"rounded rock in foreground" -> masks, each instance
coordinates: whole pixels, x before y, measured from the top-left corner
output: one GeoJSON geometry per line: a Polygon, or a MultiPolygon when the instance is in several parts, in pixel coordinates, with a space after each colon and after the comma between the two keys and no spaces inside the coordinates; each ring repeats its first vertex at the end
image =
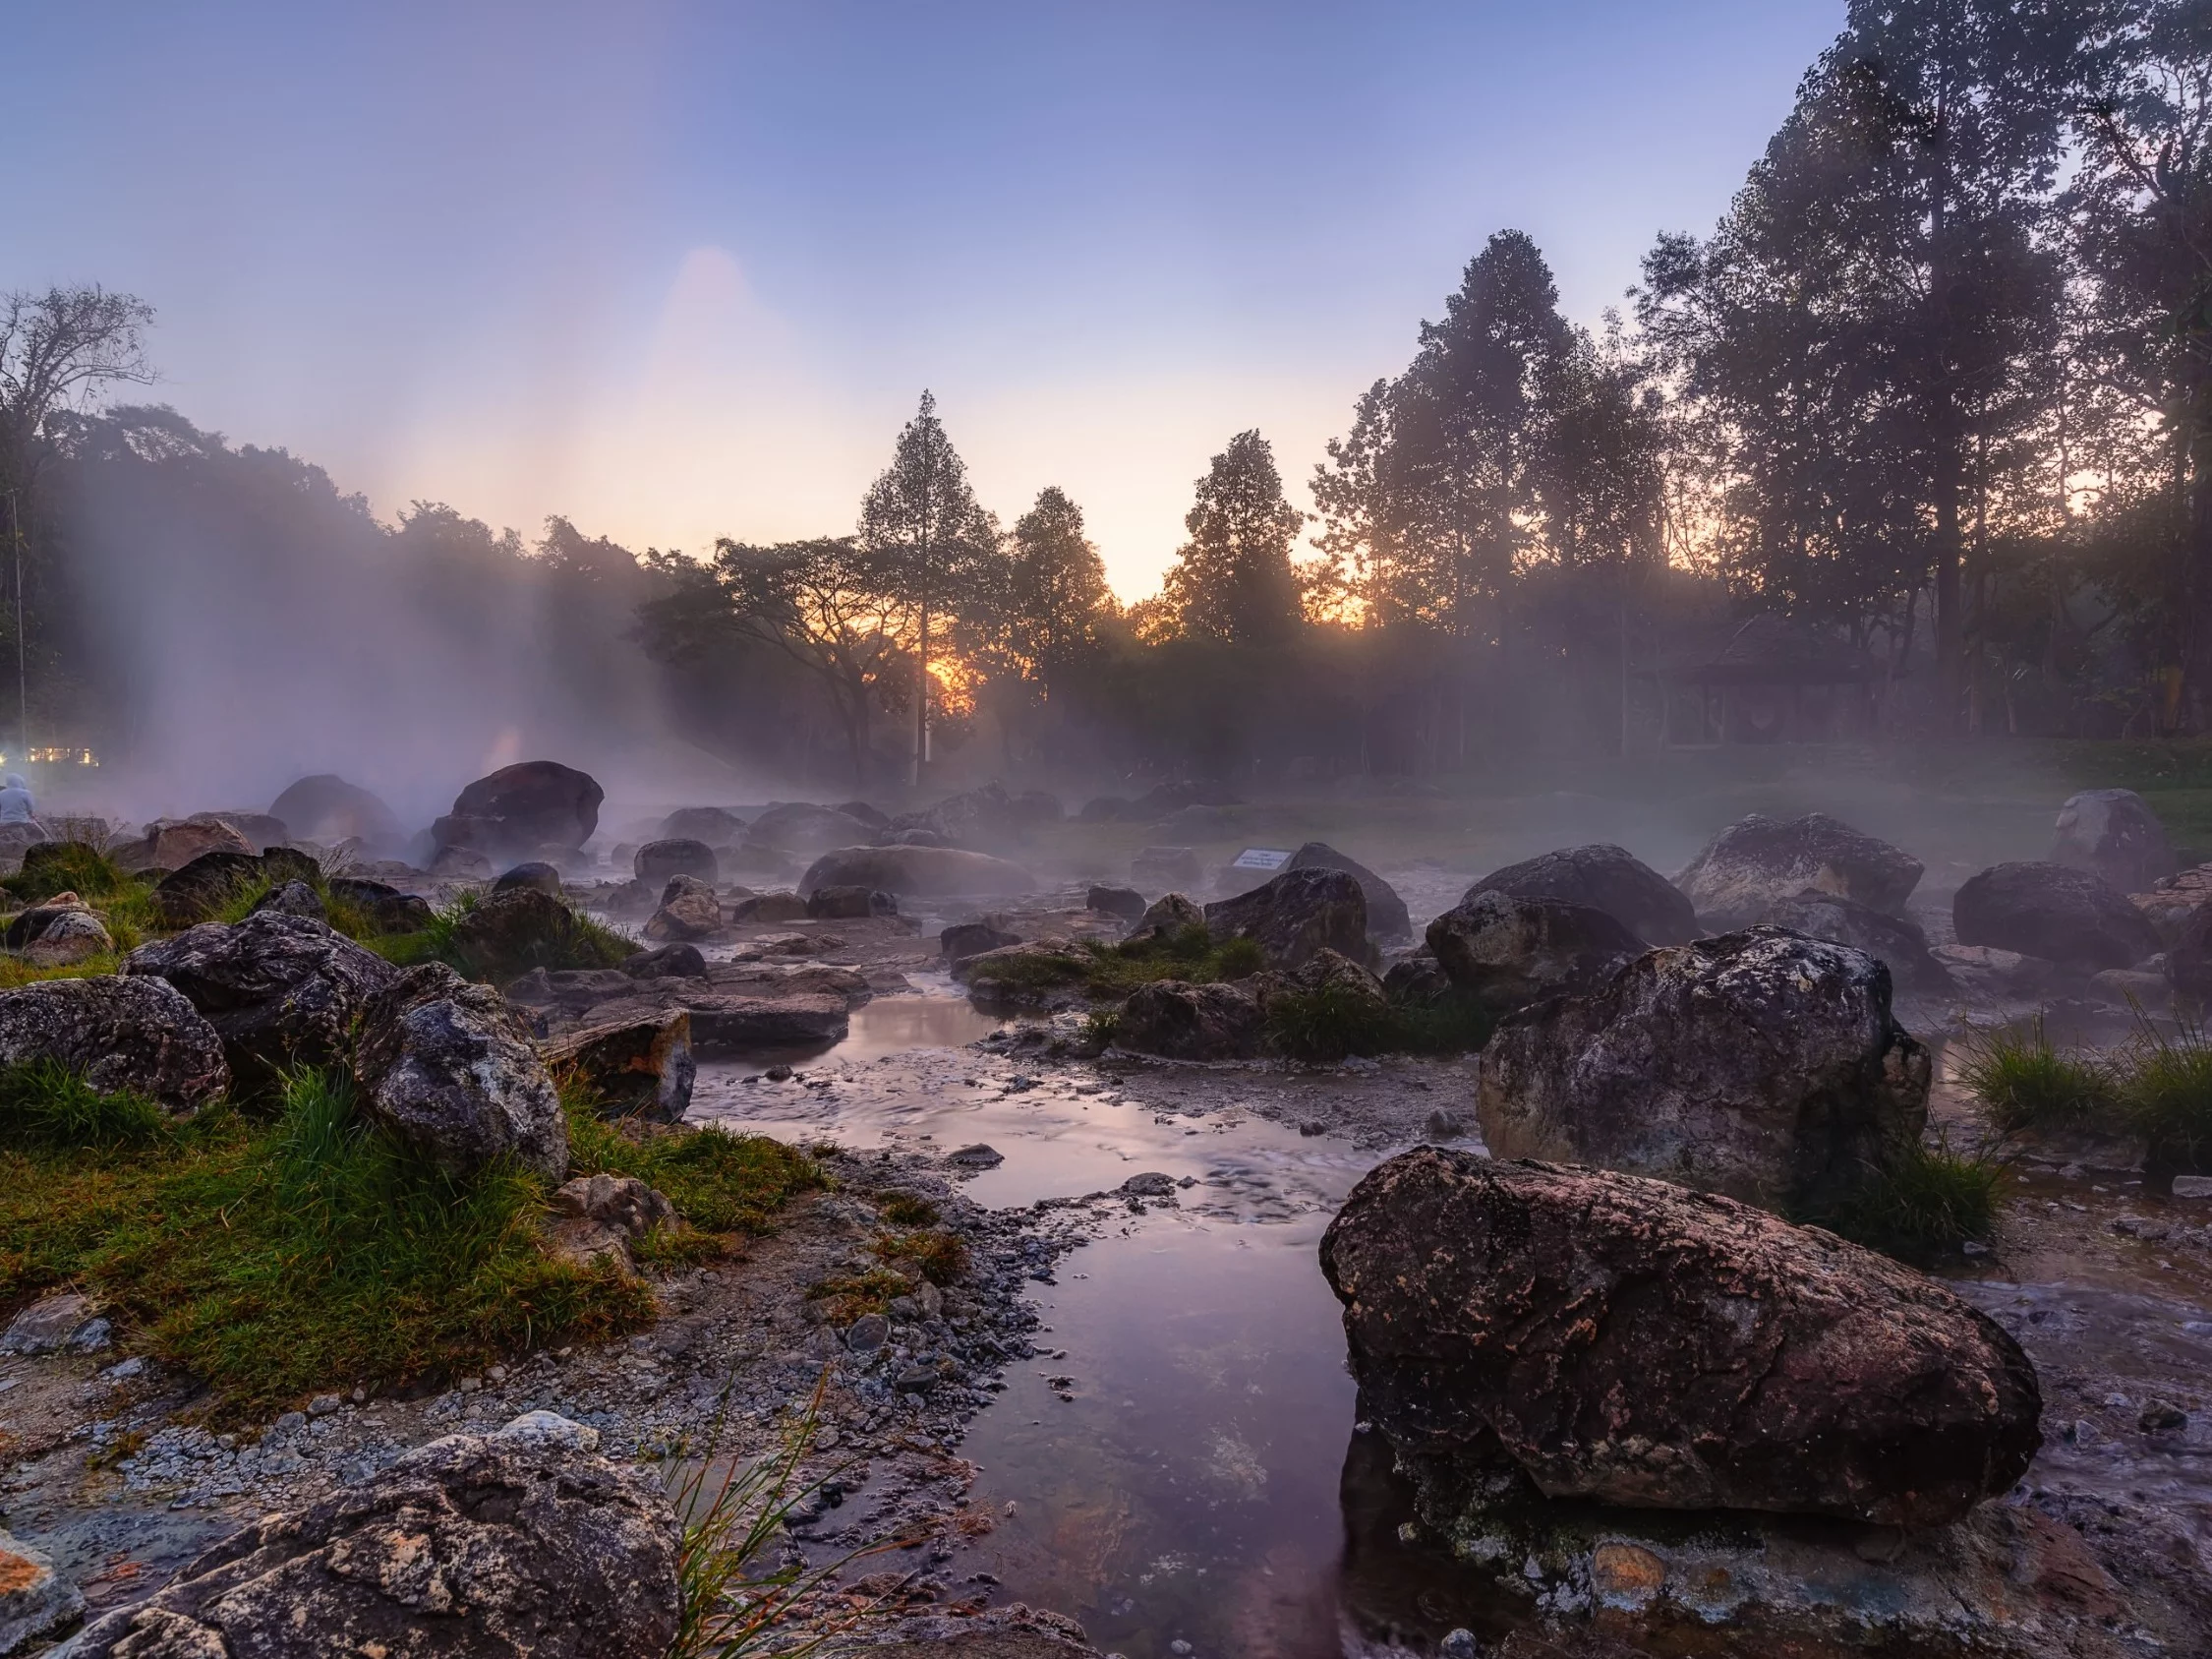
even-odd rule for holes
{"type": "Polygon", "coordinates": [[[2019,1480],[2040,1445],[2040,1390],[2034,1369],[2010,1335],[1948,1288],[1886,1258],[1734,1201],[1634,1176],[1424,1147],[1387,1161],[1361,1181],[1322,1239],[1321,1266],[1341,1303],[1365,1416],[1408,1455],[1481,1468],[1502,1452],[1546,1496],[1668,1510],[1741,1509],[1922,1528],[1951,1522],[2019,1480]]]}

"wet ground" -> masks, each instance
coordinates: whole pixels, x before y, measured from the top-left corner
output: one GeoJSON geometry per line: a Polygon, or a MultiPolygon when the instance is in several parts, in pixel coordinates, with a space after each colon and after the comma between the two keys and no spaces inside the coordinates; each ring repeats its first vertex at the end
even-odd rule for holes
{"type": "MultiPolygon", "coordinates": [[[[977,1203],[1011,1208],[1112,1191],[1143,1170],[1190,1181],[1170,1203],[1112,1217],[1032,1295],[1043,1321],[1037,1359],[1005,1374],[1009,1388],[971,1423],[961,1454],[978,1468],[970,1505],[997,1524],[962,1550],[948,1578],[997,1580],[993,1595],[1074,1615],[1099,1646],[1135,1658],[1426,1653],[1454,1627],[1498,1634],[1526,1609],[1430,1548],[1400,1537],[1410,1511],[1383,1450],[1359,1431],[1336,1304],[1317,1269],[1318,1237],[1354,1182],[1385,1155],[1420,1139],[1431,1109],[1470,1113],[1470,1067],[1406,1061],[1316,1071],[1053,1059],[1018,1026],[975,1011],[928,973],[909,973],[917,993],[878,998],[856,1012],[849,1037],[831,1049],[702,1068],[693,1113],[797,1139],[941,1155],[981,1142],[1004,1158],[963,1184],[977,1203]]],[[[2203,1651],[2179,1641],[2212,1581],[2212,1203],[2175,1204],[2064,1153],[2021,1161],[1995,1251],[1952,1264],[1960,1288],[2018,1334],[2044,1373],[2051,1443],[2016,1498],[2081,1530],[2118,1586],[2155,1604],[2166,1653],[2203,1651]]],[[[1963,1109],[1953,1093],[1939,1090],[1940,1121],[1963,1109]]]]}

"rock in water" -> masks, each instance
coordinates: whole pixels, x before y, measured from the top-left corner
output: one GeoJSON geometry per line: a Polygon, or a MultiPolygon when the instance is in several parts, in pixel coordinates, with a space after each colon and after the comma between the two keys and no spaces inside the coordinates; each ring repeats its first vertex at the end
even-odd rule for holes
{"type": "Polygon", "coordinates": [[[1753,1207],[1633,1176],[1424,1148],[1387,1161],[1360,1182],[1322,1239],[1321,1266],[1341,1303],[1364,1414],[1405,1452],[1481,1463],[1510,1458],[1546,1497],[1580,1497],[1624,1507],[1820,1514],[1904,1528],[1944,1525],[2018,1481],[2040,1445],[2038,1378],[2016,1343],[1996,1324],[1934,1280],[1817,1229],[1796,1228],[1753,1207]]]}
{"type": "Polygon", "coordinates": [[[1359,962],[1368,955],[1367,903],[1360,881],[1350,873],[1327,867],[1284,871],[1251,892],[1205,906],[1206,926],[1217,943],[1248,936],[1260,945],[1271,966],[1295,967],[1327,948],[1359,962]]]}
{"type": "Polygon", "coordinates": [[[2124,893],[2087,871],[2048,862],[2001,863],[1972,877],[1955,893],[1951,912],[1958,944],[1992,947],[2058,962],[2084,972],[2130,967],[2159,951],[2157,930],[2124,893]]]}
{"type": "Polygon", "coordinates": [[[661,821],[657,834],[664,839],[694,840],[712,848],[733,845],[745,829],[745,819],[722,807],[685,807],[672,812],[661,821]]]}
{"type": "Polygon", "coordinates": [[[707,973],[707,964],[701,952],[694,945],[677,943],[636,953],[619,963],[619,970],[624,976],[636,979],[655,979],[670,978],[704,978],[707,973]]]}
{"type": "Polygon", "coordinates": [[[731,923],[772,924],[803,919],[807,917],[806,901],[796,893],[785,891],[773,891],[738,900],[729,910],[728,919],[731,923]]]}
{"type": "Polygon", "coordinates": [[[865,845],[875,836],[877,825],[830,807],[806,803],[777,803],[754,819],[747,831],[748,839],[758,845],[810,857],[835,849],[865,845]]]}
{"type": "Polygon", "coordinates": [[[1493,890],[1475,893],[1427,924],[1426,946],[1452,983],[1494,1009],[1510,1009],[1550,994],[1591,986],[1646,947],[1625,925],[1603,911],[1554,898],[1526,896],[1493,890]]]}
{"type": "Polygon", "coordinates": [[[708,938],[719,932],[724,924],[720,903],[711,885],[695,876],[680,874],[670,877],[663,890],[659,907],[643,927],[646,937],[656,940],[684,941],[708,938]]]}
{"type": "Polygon", "coordinates": [[[451,813],[433,824],[433,839],[438,849],[467,848],[495,857],[528,856],[545,847],[576,850],[595,833],[604,791],[588,774],[548,760],[513,764],[468,785],[456,799],[451,813]]]}
{"type": "Polygon", "coordinates": [[[2069,798],[2060,808],[2049,861],[2089,871],[2124,893],[2147,892],[2160,878],[2174,875],[2181,866],[2161,822],[2144,800],[2133,791],[2116,789],[2081,792],[2069,798]]]}
{"type": "Polygon", "coordinates": [[[532,860],[513,865],[498,875],[493,884],[492,891],[495,896],[520,890],[536,891],[558,900],[563,896],[562,872],[551,862],[532,860]]]}
{"type": "Polygon", "coordinates": [[[858,919],[897,916],[898,906],[895,895],[861,885],[846,886],[819,886],[806,896],[806,913],[810,919],[858,919]]]}
{"type": "Polygon", "coordinates": [[[1353,875],[1360,883],[1367,905],[1368,929],[1377,937],[1387,939],[1409,938],[1413,931],[1408,909],[1393,887],[1374,872],[1325,844],[1314,840],[1301,846],[1283,867],[1287,870],[1313,868],[1339,869],[1353,875]]]}
{"type": "Polygon", "coordinates": [[[1675,880],[1706,926],[1736,927],[1752,923],[1771,903],[1809,889],[1834,894],[1877,911],[1898,914],[1923,873],[1923,863],[1898,849],[1818,812],[1787,821],[1753,813],[1717,833],[1675,880]]]}
{"type": "Polygon", "coordinates": [[[1037,890],[1038,882],[1030,871],[1007,860],[985,854],[949,848],[910,846],[872,847],[852,846],[826,853],[807,869],[798,886],[802,896],[828,886],[861,886],[900,897],[1008,897],[1024,895],[1037,890]]]}
{"type": "Polygon", "coordinates": [[[370,996],[398,978],[398,969],[320,921],[265,909],[236,924],[204,923],[139,948],[126,960],[124,973],[163,979],[183,993],[220,1036],[232,1074],[242,1088],[257,1092],[276,1085],[282,1072],[297,1066],[329,1066],[346,1058],[353,1025],[370,996]]]}
{"type": "Polygon", "coordinates": [[[1930,1053],[1892,1017],[1890,971],[1865,953],[1769,926],[1641,955],[1590,993],[1547,1001],[1506,1017],[1484,1053],[1476,1102],[1486,1145],[1499,1157],[1541,1156],[1656,1176],[1771,1207],[1822,1202],[1845,1192],[1923,1130],[1930,1085],[1930,1053]]]}
{"type": "Polygon", "coordinates": [[[444,965],[433,963],[411,969],[369,999],[361,1018],[353,1055],[364,1114],[454,1174],[469,1175],[503,1155],[556,1183],[566,1175],[568,1149],[565,1119],[552,1079],[531,1041],[528,1030],[495,989],[469,982],[444,965]]]}
{"type": "Polygon", "coordinates": [[[594,1025],[566,1033],[541,1046],[541,1054],[555,1072],[574,1070],[598,1092],[608,1116],[636,1116],[663,1123],[678,1122],[688,1105],[696,1073],[688,1012],[678,1009],[660,1018],[594,1025]]]}
{"type": "Polygon", "coordinates": [[[1664,877],[1617,845],[1593,844],[1555,851],[1495,870],[1466,890],[1462,903],[1490,890],[1528,897],[1555,899],[1603,911],[1649,945],[1684,944],[1698,932],[1696,914],[1690,900],[1664,877]]]}
{"type": "Polygon", "coordinates": [[[400,847],[406,837],[396,816],[375,794],[334,774],[304,777],[287,788],[270,805],[269,815],[284,823],[289,837],[328,845],[356,839],[378,854],[400,847]]]}
{"type": "Polygon", "coordinates": [[[718,859],[711,847],[702,841],[678,838],[668,838],[647,843],[638,849],[631,861],[636,879],[655,885],[662,885],[678,873],[693,876],[712,886],[719,878],[718,859]]]}
{"type": "Polygon", "coordinates": [[[1952,989],[1950,975],[1931,953],[1923,929],[1911,919],[1883,913],[1831,894],[1810,890],[1770,905],[1759,920],[1812,937],[1844,944],[1873,956],[1891,969],[1893,982],[1900,987],[1936,996],[1952,989]]]}
{"type": "Polygon", "coordinates": [[[70,1647],[77,1659],[320,1659],[323,1656],[383,1654],[410,1659],[663,1659],[675,1636],[681,1607],[679,1523],[650,1473],[596,1456],[597,1432],[547,1412],[533,1412],[491,1435],[451,1435],[409,1452],[376,1475],[302,1511],[266,1515],[194,1561],[177,1579],[146,1600],[100,1617],[70,1647]]]}
{"type": "Polygon", "coordinates": [[[51,1061],[82,1077],[100,1093],[137,1092],[174,1112],[190,1112],[224,1092],[232,1082],[220,1036],[182,993],[161,979],[104,976],[43,981],[0,993],[0,1066],[51,1061]]]}

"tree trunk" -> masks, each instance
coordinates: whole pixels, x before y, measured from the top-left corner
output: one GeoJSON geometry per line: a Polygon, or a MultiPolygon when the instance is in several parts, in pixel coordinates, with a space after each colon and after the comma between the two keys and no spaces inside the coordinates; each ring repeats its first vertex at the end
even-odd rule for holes
{"type": "Polygon", "coordinates": [[[915,719],[909,783],[918,787],[922,780],[923,767],[929,757],[929,732],[928,713],[930,681],[928,663],[929,619],[926,602],[920,607],[915,681],[915,719]]]}

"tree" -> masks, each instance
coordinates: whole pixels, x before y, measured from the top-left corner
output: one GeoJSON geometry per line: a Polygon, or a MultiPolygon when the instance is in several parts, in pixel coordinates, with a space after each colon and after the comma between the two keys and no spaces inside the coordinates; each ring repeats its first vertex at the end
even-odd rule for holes
{"type": "Polygon", "coordinates": [[[710,567],[669,554],[649,556],[651,566],[671,584],[671,591],[640,608],[640,632],[650,654],[667,663],[681,664],[697,660],[723,638],[758,643],[783,654],[822,685],[844,732],[855,788],[868,787],[867,742],[871,704],[898,702],[897,671],[902,663],[908,620],[903,584],[910,578],[888,556],[849,538],[828,538],[759,547],[723,538],[710,567]]]}
{"type": "Polygon", "coordinates": [[[909,610],[914,629],[914,732],[909,782],[918,783],[930,750],[930,632],[932,618],[972,608],[989,597],[999,538],[997,527],[975,502],[963,464],[938,420],[933,394],[924,389],[917,413],[899,434],[891,463],[864,497],[859,525],[859,544],[882,567],[909,610]]]}
{"type": "Polygon", "coordinates": [[[1114,601],[1098,552],[1086,536],[1082,510],[1059,487],[1047,486],[1013,528],[1003,627],[1008,647],[1027,677],[1035,679],[1049,699],[1055,678],[1099,647],[1101,623],[1114,614],[1114,601]]]}
{"type": "Polygon", "coordinates": [[[1196,501],[1185,520],[1189,535],[1166,578],[1163,590],[1183,634],[1240,645],[1276,645],[1293,635],[1304,620],[1300,576],[1291,550],[1307,516],[1287,502],[1269,444],[1255,429],[1237,434],[1196,483],[1196,501]]]}

